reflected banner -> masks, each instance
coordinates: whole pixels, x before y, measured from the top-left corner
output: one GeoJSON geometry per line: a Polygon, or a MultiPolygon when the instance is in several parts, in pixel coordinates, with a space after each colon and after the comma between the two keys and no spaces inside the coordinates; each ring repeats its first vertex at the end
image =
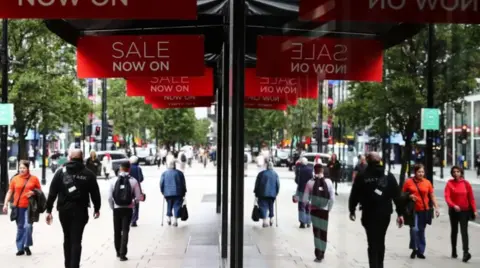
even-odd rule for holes
{"type": "Polygon", "coordinates": [[[107,78],[140,77],[177,76],[204,76],[205,69],[204,64],[204,35],[142,35],[136,36],[132,35],[130,36],[85,36],[79,38],[77,46],[77,76],[80,78],[107,78]]]}
{"type": "Polygon", "coordinates": [[[214,96],[205,97],[185,96],[166,96],[154,97],[144,96],[144,104],[151,104],[154,109],[182,108],[206,107],[210,107],[214,101],[214,96]]]}
{"type": "Polygon", "coordinates": [[[286,111],[288,107],[288,105],[284,104],[276,104],[258,103],[245,103],[244,106],[245,108],[250,109],[258,109],[275,110],[286,111]]]}
{"type": "Polygon", "coordinates": [[[213,68],[205,68],[204,72],[204,76],[192,77],[187,76],[175,77],[163,77],[141,78],[129,78],[126,80],[127,90],[127,96],[213,96],[213,91],[214,87],[213,80],[213,68]]]}
{"type": "Polygon", "coordinates": [[[417,23],[455,23],[476,24],[480,23],[480,16],[479,12],[480,0],[300,0],[299,13],[300,20],[309,21],[325,22],[334,21],[355,21],[378,22],[394,22],[417,23]]]}
{"type": "Polygon", "coordinates": [[[245,71],[245,96],[250,97],[259,97],[264,96],[277,97],[287,97],[316,99],[318,96],[318,79],[306,76],[297,77],[293,78],[289,77],[284,78],[282,77],[257,77],[257,72],[255,68],[247,68],[245,71]]]}
{"type": "Polygon", "coordinates": [[[259,36],[257,40],[257,76],[264,77],[295,77],[306,76],[320,80],[342,80],[374,82],[381,82],[383,75],[383,46],[381,42],[376,40],[354,39],[318,38],[313,39],[306,37],[284,36],[259,36]]]}
{"type": "Polygon", "coordinates": [[[158,19],[195,20],[197,17],[197,0],[191,0],[163,1],[161,0],[1,0],[0,14],[0,18],[25,19],[158,19]]]}
{"type": "Polygon", "coordinates": [[[245,97],[244,101],[245,105],[250,104],[254,105],[256,104],[261,105],[259,104],[266,105],[289,105],[293,106],[297,105],[298,99],[295,97],[290,96],[288,97],[245,97]]]}

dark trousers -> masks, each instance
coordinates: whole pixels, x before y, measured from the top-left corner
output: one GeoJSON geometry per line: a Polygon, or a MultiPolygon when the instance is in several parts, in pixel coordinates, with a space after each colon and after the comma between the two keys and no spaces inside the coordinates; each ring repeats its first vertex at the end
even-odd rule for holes
{"type": "Polygon", "coordinates": [[[366,232],[368,245],[369,268],[384,268],[385,242],[385,238],[386,234],[390,221],[390,215],[367,215],[363,214],[361,220],[366,232]]]}
{"type": "Polygon", "coordinates": [[[88,212],[88,208],[74,208],[68,210],[59,212],[59,219],[63,230],[64,236],[64,242],[63,249],[64,247],[65,268],[79,268],[80,264],[82,248],[82,240],[84,229],[89,219],[88,212]]]}
{"type": "Polygon", "coordinates": [[[259,197],[258,199],[258,203],[260,211],[261,217],[262,219],[266,219],[267,217],[267,211],[269,219],[274,217],[274,206],[275,198],[271,197],[259,197]]]}
{"type": "Polygon", "coordinates": [[[179,196],[168,196],[170,197],[165,197],[165,198],[167,202],[167,211],[166,215],[169,217],[175,216],[173,217],[177,218],[180,218],[180,208],[182,207],[183,203],[183,197],[179,196]],[[172,212],[173,210],[173,214],[172,212]]]}
{"type": "Polygon", "coordinates": [[[132,224],[136,224],[139,218],[139,203],[137,202],[135,202],[135,208],[134,206],[131,222],[132,224]]]}
{"type": "Polygon", "coordinates": [[[130,225],[132,219],[133,209],[131,208],[116,208],[113,210],[114,232],[114,243],[117,255],[120,256],[126,256],[128,249],[127,250],[128,241],[129,237],[130,225]]]}
{"type": "Polygon", "coordinates": [[[452,251],[456,252],[457,244],[458,231],[458,227],[460,224],[460,229],[462,240],[463,249],[464,253],[468,253],[469,249],[468,225],[470,211],[463,211],[457,212],[452,209],[449,209],[449,214],[451,229],[451,239],[452,251]]]}

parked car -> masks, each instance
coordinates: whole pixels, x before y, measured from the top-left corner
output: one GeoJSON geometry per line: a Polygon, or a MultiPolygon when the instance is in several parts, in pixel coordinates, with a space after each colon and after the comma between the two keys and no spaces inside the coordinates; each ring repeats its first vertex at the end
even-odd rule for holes
{"type": "Polygon", "coordinates": [[[142,163],[143,163],[146,165],[154,165],[155,163],[155,158],[154,151],[150,148],[137,148],[136,150],[137,156],[139,160],[139,164],[142,163]]]}
{"type": "MultiPolygon", "coordinates": [[[[122,163],[129,162],[129,159],[125,153],[121,151],[98,151],[96,153],[99,160],[102,161],[103,158],[107,153],[111,155],[112,161],[112,168],[115,174],[115,176],[117,176],[120,168],[120,164],[122,163]]],[[[103,170],[103,168],[100,164],[100,168],[98,169],[97,178],[100,177],[104,177],[103,170]]],[[[88,157],[84,159],[86,160],[88,157]]]]}
{"type": "MultiPolygon", "coordinates": [[[[331,156],[330,154],[323,153],[319,153],[307,152],[309,153],[304,153],[300,156],[301,158],[304,157],[308,160],[308,164],[306,165],[309,165],[313,167],[315,159],[318,155],[320,158],[321,163],[324,167],[327,165],[330,160],[331,156]]],[[[325,176],[328,176],[328,169],[326,168],[325,167],[324,171],[325,176]]]]}
{"type": "Polygon", "coordinates": [[[289,150],[281,149],[276,149],[274,152],[273,158],[274,160],[274,166],[279,167],[290,167],[291,165],[291,161],[290,152],[289,150]]]}

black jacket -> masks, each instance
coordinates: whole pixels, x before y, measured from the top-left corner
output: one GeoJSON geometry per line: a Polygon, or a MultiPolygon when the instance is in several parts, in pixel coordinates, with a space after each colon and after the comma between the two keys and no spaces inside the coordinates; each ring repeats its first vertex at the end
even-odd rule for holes
{"type": "Polygon", "coordinates": [[[390,173],[385,175],[383,167],[378,165],[368,165],[365,171],[358,174],[352,187],[349,199],[349,210],[351,214],[355,213],[356,207],[359,203],[361,205],[364,216],[371,216],[373,217],[389,215],[393,213],[392,201],[395,202],[397,215],[402,216],[404,211],[403,202],[400,194],[401,190],[395,177],[390,173]]]}
{"type": "Polygon", "coordinates": [[[88,208],[90,205],[90,199],[91,197],[95,212],[99,212],[101,205],[101,197],[96,177],[97,176],[87,169],[81,160],[77,161],[74,160],[65,164],[66,168],[66,172],[74,177],[75,187],[80,191],[80,197],[74,201],[68,199],[66,187],[63,182],[63,169],[59,169],[55,174],[52,180],[47,201],[47,212],[51,214],[55,200],[58,195],[57,210],[60,211],[68,210],[76,208],[88,208]]]}
{"type": "Polygon", "coordinates": [[[39,189],[35,189],[33,190],[34,194],[30,198],[29,196],[28,215],[28,222],[31,224],[39,221],[40,214],[46,211],[46,198],[43,192],[39,189]]]}
{"type": "Polygon", "coordinates": [[[94,161],[90,156],[86,161],[86,168],[93,172],[96,175],[100,175],[101,173],[100,166],[101,168],[101,163],[99,159],[97,157],[94,161]]]}

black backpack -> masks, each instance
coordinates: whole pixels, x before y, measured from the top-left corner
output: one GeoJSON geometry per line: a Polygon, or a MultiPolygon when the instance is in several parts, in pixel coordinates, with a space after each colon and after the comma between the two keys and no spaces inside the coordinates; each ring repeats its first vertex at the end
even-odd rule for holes
{"type": "Polygon", "coordinates": [[[75,201],[80,199],[81,195],[80,189],[78,189],[75,179],[73,175],[68,173],[65,166],[59,172],[62,172],[62,181],[65,188],[65,194],[66,198],[70,201],[75,201]]]}
{"type": "Polygon", "coordinates": [[[182,154],[181,157],[181,162],[186,162],[187,160],[186,156],[184,155],[186,154],[182,154]]]}
{"type": "Polygon", "coordinates": [[[318,202],[317,206],[323,209],[324,207],[328,205],[330,197],[330,193],[328,190],[328,186],[325,180],[325,178],[318,178],[314,177],[314,183],[312,191],[313,198],[314,196],[316,200],[316,202],[318,202]]]}
{"type": "Polygon", "coordinates": [[[133,195],[132,188],[130,182],[130,177],[131,176],[128,175],[124,176],[120,176],[116,182],[114,188],[113,195],[113,199],[116,205],[121,206],[127,206],[131,205],[134,198],[133,199],[133,195]]]}

